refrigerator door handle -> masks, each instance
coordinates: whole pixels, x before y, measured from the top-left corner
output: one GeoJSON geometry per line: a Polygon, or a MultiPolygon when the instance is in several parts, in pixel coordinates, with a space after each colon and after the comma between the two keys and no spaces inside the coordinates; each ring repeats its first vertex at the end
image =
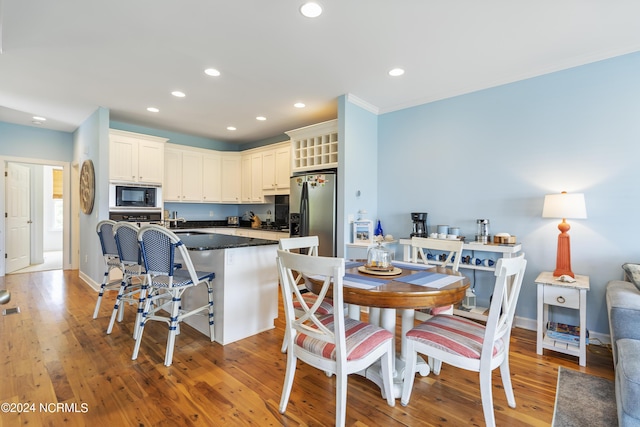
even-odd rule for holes
{"type": "Polygon", "coordinates": [[[309,230],[309,201],[308,186],[307,182],[303,182],[302,187],[301,193],[300,210],[300,224],[299,228],[300,232],[299,234],[301,237],[308,236],[309,230]]]}

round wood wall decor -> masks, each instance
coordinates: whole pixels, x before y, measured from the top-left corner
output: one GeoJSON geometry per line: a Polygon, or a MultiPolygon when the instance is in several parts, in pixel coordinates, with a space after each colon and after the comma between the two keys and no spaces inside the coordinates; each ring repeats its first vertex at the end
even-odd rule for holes
{"type": "Polygon", "coordinates": [[[90,215],[93,209],[95,192],[95,177],[93,164],[91,160],[85,160],[82,165],[80,175],[80,205],[83,213],[90,215]]]}

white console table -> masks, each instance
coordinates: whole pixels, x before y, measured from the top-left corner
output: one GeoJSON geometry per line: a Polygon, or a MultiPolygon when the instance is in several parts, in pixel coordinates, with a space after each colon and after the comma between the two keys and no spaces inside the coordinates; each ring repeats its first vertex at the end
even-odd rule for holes
{"type": "MultiPolygon", "coordinates": [[[[491,254],[498,254],[498,257],[510,258],[518,255],[522,250],[522,245],[518,243],[511,245],[484,244],[473,242],[463,243],[463,252],[468,251],[479,252],[491,254]]],[[[468,311],[455,308],[454,313],[461,316],[478,320],[486,320],[486,312],[489,308],[481,307],[477,307],[468,311]]],[[[401,238],[398,243],[403,246],[403,261],[411,261],[411,238],[401,238]]],[[[473,265],[467,264],[460,262],[459,269],[466,269],[488,271],[496,271],[494,266],[489,267],[481,265],[473,265]]],[[[442,262],[430,260],[429,264],[442,264],[442,262]]]]}

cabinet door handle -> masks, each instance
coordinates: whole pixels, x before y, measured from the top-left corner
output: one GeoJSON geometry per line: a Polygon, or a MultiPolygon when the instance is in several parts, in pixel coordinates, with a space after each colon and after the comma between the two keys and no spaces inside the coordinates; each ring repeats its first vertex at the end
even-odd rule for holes
{"type": "Polygon", "coordinates": [[[558,303],[563,304],[566,302],[565,298],[562,296],[558,296],[556,299],[558,303]]]}

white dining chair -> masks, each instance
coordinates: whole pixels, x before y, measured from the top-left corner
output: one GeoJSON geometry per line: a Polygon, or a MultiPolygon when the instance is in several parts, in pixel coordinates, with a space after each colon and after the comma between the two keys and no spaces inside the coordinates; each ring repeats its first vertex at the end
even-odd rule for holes
{"type": "MultiPolygon", "coordinates": [[[[319,239],[318,236],[303,236],[305,237],[284,238],[279,240],[279,248],[288,251],[299,251],[309,256],[318,256],[319,239]]],[[[303,313],[302,302],[304,302],[308,307],[313,305],[317,300],[317,295],[306,291],[302,295],[303,301],[294,300],[294,309],[300,313],[303,313]]],[[[329,298],[325,298],[317,310],[318,315],[325,315],[333,313],[333,301],[329,298]]],[[[285,354],[287,346],[287,330],[285,327],[285,335],[281,350],[285,354]]],[[[304,281],[301,275],[297,275],[296,279],[298,288],[302,288],[304,281]]]]}
{"type": "Polygon", "coordinates": [[[383,394],[389,406],[395,406],[395,400],[392,389],[392,359],[393,355],[392,342],[394,338],[392,333],[380,327],[346,317],[343,302],[343,277],[345,273],[344,259],[318,256],[314,257],[289,252],[279,249],[277,260],[280,281],[283,291],[286,326],[288,333],[286,373],[279,409],[281,413],[285,413],[291,392],[298,359],[318,369],[336,374],[336,426],[344,426],[346,417],[347,375],[364,370],[380,360],[383,380],[383,394]],[[310,307],[304,302],[295,277],[298,273],[322,282],[321,290],[315,303],[310,307]],[[332,296],[334,307],[334,315],[320,315],[317,310],[328,295],[332,296]],[[303,313],[299,314],[294,308],[294,298],[301,303],[303,313]]]}
{"type": "Polygon", "coordinates": [[[159,225],[146,225],[141,227],[137,235],[144,265],[148,290],[132,357],[133,361],[137,358],[146,323],[151,320],[164,322],[169,325],[169,329],[164,364],[169,367],[172,362],[176,336],[179,330],[179,323],[188,317],[208,311],[210,334],[210,340],[214,342],[213,280],[216,275],[212,272],[196,271],[192,262],[188,251],[183,243],[176,234],[159,225]],[[207,287],[208,302],[185,312],[181,305],[183,293],[190,288],[201,284],[207,287]],[[179,255],[182,268],[177,268],[175,261],[179,255]]]}
{"type": "Polygon", "coordinates": [[[464,244],[462,240],[451,240],[415,237],[415,236],[411,238],[411,250],[412,248],[411,262],[428,264],[428,258],[425,252],[430,250],[447,252],[446,259],[442,262],[442,266],[445,267],[449,266],[453,271],[458,271],[461,258],[462,249],[464,244]]]}
{"type": "MultiPolygon", "coordinates": [[[[448,267],[457,272],[459,268],[463,247],[463,240],[450,240],[427,238],[417,237],[413,236],[411,240],[412,257],[411,261],[415,263],[423,263],[428,264],[427,252],[431,251],[446,252],[446,257],[442,264],[443,267],[448,267]]],[[[446,314],[453,314],[453,305],[437,307],[423,310],[416,310],[415,314],[415,318],[421,321],[427,320],[430,316],[441,313],[446,314]]],[[[440,373],[441,366],[441,362],[430,357],[428,363],[432,370],[436,375],[440,373]]]]}
{"type": "Polygon", "coordinates": [[[510,377],[509,360],[510,338],[513,320],[527,262],[522,253],[519,257],[498,259],[494,273],[496,277],[493,296],[486,325],[455,315],[439,314],[415,327],[406,333],[406,365],[401,402],[405,407],[409,402],[415,377],[414,372],[418,353],[425,354],[443,362],[462,369],[479,372],[480,391],[485,421],[487,426],[495,426],[491,379],[493,370],[499,366],[503,385],[509,406],[515,408],[516,404],[510,377]]]}

